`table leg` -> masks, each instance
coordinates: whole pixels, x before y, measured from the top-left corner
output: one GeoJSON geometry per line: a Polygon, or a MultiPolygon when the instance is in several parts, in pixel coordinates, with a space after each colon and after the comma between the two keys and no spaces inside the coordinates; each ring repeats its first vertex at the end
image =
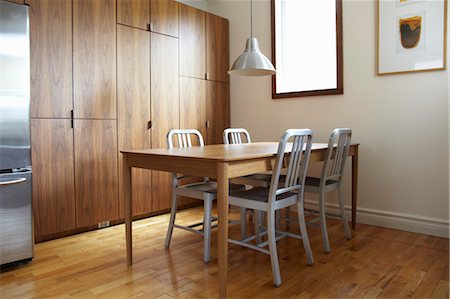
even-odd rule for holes
{"type": "Polygon", "coordinates": [[[359,150],[359,146],[355,146],[354,154],[352,157],[352,224],[351,222],[352,229],[356,229],[356,219],[357,201],[358,181],[358,168],[359,150]]]}
{"type": "Polygon", "coordinates": [[[127,157],[126,155],[123,155],[123,196],[125,212],[125,220],[126,238],[127,260],[127,264],[130,265],[132,264],[132,209],[131,204],[132,206],[131,199],[131,167],[129,167],[127,157]]]}
{"type": "Polygon", "coordinates": [[[228,167],[228,163],[218,163],[217,174],[217,180],[218,194],[217,202],[218,214],[218,256],[219,278],[219,298],[226,298],[227,278],[227,273],[228,243],[228,200],[229,188],[228,167]]]}

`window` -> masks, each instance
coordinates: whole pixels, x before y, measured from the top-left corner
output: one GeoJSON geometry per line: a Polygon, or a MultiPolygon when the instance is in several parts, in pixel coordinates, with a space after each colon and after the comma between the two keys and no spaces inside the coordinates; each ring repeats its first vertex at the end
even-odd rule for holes
{"type": "Polygon", "coordinates": [[[272,57],[277,73],[273,76],[272,93],[272,99],[295,97],[334,94],[343,94],[343,66],[342,43],[342,0],[272,0],[272,57]]]}

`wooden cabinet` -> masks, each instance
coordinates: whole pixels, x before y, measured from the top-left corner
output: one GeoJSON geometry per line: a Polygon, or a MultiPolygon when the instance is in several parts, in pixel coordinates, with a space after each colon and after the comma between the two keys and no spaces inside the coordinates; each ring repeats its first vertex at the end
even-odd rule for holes
{"type": "Polygon", "coordinates": [[[160,33],[176,37],[180,36],[179,35],[179,22],[178,18],[179,12],[179,4],[174,0],[150,0],[151,6],[151,27],[151,31],[160,33]]]}
{"type": "MultiPolygon", "coordinates": [[[[228,24],[226,20],[171,0],[25,0],[30,6],[31,62],[31,127],[32,155],[34,172],[33,193],[36,240],[41,241],[93,228],[100,222],[123,219],[121,155],[118,149],[157,148],[166,147],[167,131],[176,128],[195,128],[201,131],[207,143],[222,143],[222,130],[229,125],[229,89],[227,72],[228,40],[228,24]]],[[[169,173],[137,169],[132,169],[133,216],[141,216],[170,209],[171,193],[171,179],[169,173]]],[[[182,199],[181,206],[194,202],[182,199]]]]}
{"type": "MultiPolygon", "coordinates": [[[[151,133],[148,123],[151,118],[150,107],[150,33],[145,31],[125,26],[117,25],[117,82],[118,112],[118,141],[119,151],[123,149],[134,149],[151,148],[151,133]]],[[[143,169],[132,169],[133,185],[132,184],[133,207],[133,215],[141,215],[152,211],[151,171],[143,169]]],[[[119,152],[119,194],[122,194],[122,156],[119,152]]],[[[121,217],[124,217],[122,200],[119,201],[121,217]]]]}
{"type": "Polygon", "coordinates": [[[179,34],[180,52],[180,75],[182,76],[205,79],[206,71],[206,53],[205,44],[206,40],[205,27],[206,26],[205,19],[205,12],[186,5],[180,4],[180,30],[179,34]]]}
{"type": "Polygon", "coordinates": [[[148,27],[150,16],[150,4],[149,0],[117,0],[117,23],[146,30],[148,29],[148,27]]]}
{"type": "MultiPolygon", "coordinates": [[[[155,148],[167,147],[166,136],[168,131],[175,128],[179,128],[179,119],[180,115],[179,108],[179,84],[178,61],[178,39],[164,35],[153,33],[151,35],[151,99],[152,121],[152,147],[155,148]]],[[[171,182],[169,173],[154,171],[152,176],[153,204],[153,210],[156,211],[170,208],[171,192],[171,182]]]]}
{"type": "Polygon", "coordinates": [[[75,168],[76,208],[76,212],[77,226],[81,227],[91,225],[95,225],[102,221],[115,220],[119,219],[118,194],[117,163],[117,132],[115,120],[75,120],[74,127],[74,146],[75,168]]]}
{"type": "Polygon", "coordinates": [[[206,79],[209,80],[225,82],[229,82],[229,77],[228,73],[229,67],[229,29],[228,20],[208,13],[206,13],[206,60],[207,74],[206,79]]]}
{"type": "Polygon", "coordinates": [[[206,140],[207,105],[206,98],[206,80],[184,77],[180,77],[180,128],[185,129],[196,129],[200,131],[206,140]]]}
{"type": "Polygon", "coordinates": [[[76,228],[75,217],[75,197],[73,151],[73,132],[70,119],[31,119],[33,181],[32,187],[33,193],[34,227],[36,236],[48,235],[76,228]]]}
{"type": "Polygon", "coordinates": [[[116,113],[116,4],[115,0],[77,0],[73,2],[73,31],[74,101],[75,118],[116,119],[116,113]]]}
{"type": "Polygon", "coordinates": [[[51,0],[28,0],[29,5],[30,25],[30,32],[31,96],[31,109],[30,113],[31,117],[52,118],[69,118],[73,108],[72,101],[72,3],[69,1],[51,0]]]}
{"type": "Polygon", "coordinates": [[[230,115],[229,84],[220,82],[207,81],[206,86],[207,84],[207,117],[209,125],[207,131],[207,140],[208,144],[219,144],[223,143],[223,129],[230,127],[230,115]]]}

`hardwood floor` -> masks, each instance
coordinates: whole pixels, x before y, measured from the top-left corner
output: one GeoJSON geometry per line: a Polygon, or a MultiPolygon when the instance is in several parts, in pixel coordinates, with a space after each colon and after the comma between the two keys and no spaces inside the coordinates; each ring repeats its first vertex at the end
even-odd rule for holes
{"type": "MultiPolygon", "coordinates": [[[[269,259],[266,255],[233,245],[229,246],[229,267],[228,294],[230,298],[407,298],[449,298],[449,243],[446,239],[359,224],[350,241],[345,240],[342,225],[337,221],[330,220],[330,240],[332,252],[328,254],[322,252],[320,228],[308,228],[316,265],[308,267],[303,247],[298,239],[285,239],[280,241],[278,247],[283,284],[278,289],[273,286],[269,259]]],[[[164,241],[168,219],[168,214],[138,221],[133,224],[134,250],[134,265],[127,268],[126,261],[124,224],[104,229],[37,244],[35,248],[35,258],[31,264],[0,274],[0,298],[132,298],[209,298],[218,296],[217,239],[216,230],[213,231],[212,261],[207,265],[202,262],[202,237],[180,230],[175,229],[170,250],[164,250],[164,241]]],[[[177,218],[179,222],[191,223],[201,218],[202,209],[197,208],[179,212],[177,218]]],[[[230,236],[239,237],[239,225],[233,225],[230,229],[230,236]]],[[[232,213],[231,217],[237,219],[238,215],[232,213]]]]}

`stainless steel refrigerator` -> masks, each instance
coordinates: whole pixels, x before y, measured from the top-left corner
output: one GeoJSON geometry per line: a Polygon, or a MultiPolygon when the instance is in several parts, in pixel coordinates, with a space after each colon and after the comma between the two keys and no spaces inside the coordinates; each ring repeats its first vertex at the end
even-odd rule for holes
{"type": "Polygon", "coordinates": [[[13,263],[33,259],[32,199],[31,185],[32,175],[31,164],[29,111],[30,103],[30,72],[29,27],[28,6],[8,2],[0,0],[0,264],[2,268],[13,263]]]}

